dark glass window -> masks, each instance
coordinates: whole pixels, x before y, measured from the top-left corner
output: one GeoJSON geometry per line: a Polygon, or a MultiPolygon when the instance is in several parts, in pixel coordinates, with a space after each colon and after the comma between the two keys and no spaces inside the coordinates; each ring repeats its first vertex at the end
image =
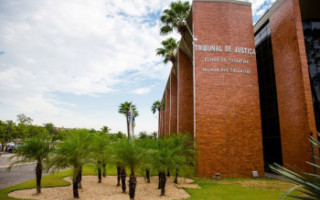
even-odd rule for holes
{"type": "Polygon", "coordinates": [[[268,171],[268,164],[275,163],[282,164],[282,159],[281,140],[280,133],[279,120],[276,85],[274,69],[270,29],[269,23],[266,23],[255,35],[256,51],[259,83],[260,97],[260,103],[262,124],[263,144],[263,148],[264,158],[266,169],[264,170],[268,171]]]}
{"type": "Polygon", "coordinates": [[[308,62],[310,79],[311,84],[311,88],[313,100],[314,110],[317,128],[318,131],[320,131],[320,21],[304,21],[303,24],[305,42],[307,58],[308,62]]]}

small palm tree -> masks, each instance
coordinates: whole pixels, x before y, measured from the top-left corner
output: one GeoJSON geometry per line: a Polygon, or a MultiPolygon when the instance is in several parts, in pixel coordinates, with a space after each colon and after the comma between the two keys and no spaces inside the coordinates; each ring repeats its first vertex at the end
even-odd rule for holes
{"type": "Polygon", "coordinates": [[[159,135],[160,123],[160,114],[161,102],[159,100],[155,101],[152,105],[151,110],[154,115],[156,112],[158,112],[158,133],[159,135]]]}
{"type": "Polygon", "coordinates": [[[128,101],[125,102],[121,104],[120,104],[118,112],[121,114],[125,115],[126,119],[127,128],[128,140],[130,139],[130,134],[129,127],[130,129],[129,124],[130,126],[129,115],[130,107],[131,107],[134,113],[135,117],[139,116],[138,115],[138,112],[135,105],[133,104],[131,103],[133,102],[126,102],[128,101]]]}
{"type": "MultiPolygon", "coordinates": [[[[316,164],[316,161],[315,163],[311,163],[307,162],[309,164],[314,167],[315,167],[315,173],[309,173],[298,170],[294,170],[297,172],[295,172],[277,164],[270,165],[270,168],[275,172],[280,175],[284,176],[289,182],[294,183],[297,185],[291,189],[286,193],[283,195],[281,199],[283,199],[287,196],[292,197],[296,199],[313,200],[319,200],[320,198],[320,175],[317,174],[316,169],[320,169],[320,165],[316,164]],[[302,193],[306,195],[306,197],[303,197],[295,195],[290,195],[290,192],[298,188],[303,188],[303,190],[297,190],[302,193]]],[[[312,145],[316,145],[319,149],[320,147],[320,142],[316,139],[314,137],[310,136],[310,140],[312,145]]],[[[316,160],[320,160],[320,158],[314,156],[315,161],[316,160]]],[[[318,133],[318,138],[320,137],[320,133],[318,133]]]]}
{"type": "Polygon", "coordinates": [[[109,145],[110,143],[108,135],[102,134],[96,134],[92,145],[93,154],[93,161],[97,168],[98,174],[98,183],[101,183],[102,178],[102,174],[105,178],[106,175],[105,168],[106,168],[106,164],[110,158],[109,145]]]}
{"type": "Polygon", "coordinates": [[[115,158],[116,158],[118,163],[124,167],[128,167],[130,169],[129,190],[129,195],[131,200],[134,200],[135,195],[135,191],[137,183],[135,173],[138,168],[142,166],[145,154],[143,149],[138,145],[140,143],[136,143],[133,139],[130,143],[126,140],[121,140],[123,141],[119,141],[116,147],[116,154],[115,158]]]}
{"type": "Polygon", "coordinates": [[[184,2],[179,1],[177,2],[172,2],[169,9],[165,9],[160,19],[163,24],[160,30],[160,34],[165,35],[170,34],[173,30],[177,30],[184,40],[185,34],[187,30],[186,21],[189,14],[190,8],[189,2],[188,1],[184,2]]]}
{"type": "Polygon", "coordinates": [[[172,141],[167,138],[160,138],[162,139],[158,139],[157,149],[153,152],[153,158],[152,163],[155,169],[158,169],[159,181],[159,189],[161,189],[161,196],[165,195],[166,175],[166,173],[167,169],[174,168],[176,165],[177,159],[179,159],[178,155],[175,154],[175,150],[173,149],[172,148],[172,141]]]}
{"type": "Polygon", "coordinates": [[[147,138],[136,140],[136,144],[141,148],[142,148],[145,153],[143,159],[143,169],[145,169],[146,175],[147,183],[150,183],[150,170],[153,166],[152,167],[153,153],[156,150],[158,145],[157,140],[154,139],[150,137],[145,137],[147,138]]]}
{"type": "Polygon", "coordinates": [[[176,60],[176,56],[178,45],[179,43],[173,38],[171,37],[166,40],[162,41],[162,47],[157,49],[156,52],[157,55],[160,55],[164,57],[164,63],[168,63],[168,61],[171,61],[174,66],[176,60]]]}
{"type": "Polygon", "coordinates": [[[189,134],[182,134],[178,133],[180,134],[174,134],[170,135],[170,140],[172,140],[171,144],[172,146],[171,148],[174,150],[179,159],[176,160],[175,165],[176,172],[175,175],[174,183],[178,184],[178,181],[179,169],[184,168],[184,172],[193,171],[196,164],[196,148],[194,145],[194,140],[192,139],[191,138],[189,134]]]}
{"type": "Polygon", "coordinates": [[[79,186],[81,179],[82,173],[82,169],[84,165],[90,162],[91,155],[92,149],[92,142],[93,138],[89,131],[85,129],[75,129],[70,131],[68,136],[63,140],[63,142],[59,144],[50,162],[50,166],[53,170],[58,169],[63,169],[69,167],[73,169],[73,176],[72,180],[73,184],[73,194],[74,198],[79,198],[79,186]]]}
{"type": "Polygon", "coordinates": [[[43,128],[43,132],[39,133],[38,135],[31,138],[25,140],[23,145],[17,147],[16,151],[16,155],[13,156],[9,159],[17,158],[17,160],[10,165],[8,169],[10,171],[13,166],[19,163],[26,163],[36,161],[36,166],[35,170],[36,178],[37,189],[37,193],[41,193],[41,181],[44,161],[46,161],[46,160],[53,149],[51,144],[51,140],[46,130],[44,129],[43,128]]]}

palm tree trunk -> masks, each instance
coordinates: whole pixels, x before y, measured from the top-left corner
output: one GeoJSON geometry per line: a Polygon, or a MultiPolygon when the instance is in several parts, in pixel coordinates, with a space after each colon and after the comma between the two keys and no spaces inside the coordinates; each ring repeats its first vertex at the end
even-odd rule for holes
{"type": "Polygon", "coordinates": [[[147,183],[150,183],[150,172],[149,168],[146,168],[146,173],[147,183]]]}
{"type": "Polygon", "coordinates": [[[133,171],[131,171],[129,182],[129,192],[130,200],[134,200],[135,195],[135,191],[137,183],[135,175],[133,171]]]}
{"type": "Polygon", "coordinates": [[[78,177],[77,178],[79,179],[78,184],[78,188],[81,189],[82,189],[82,166],[79,171],[78,177]]]}
{"type": "Polygon", "coordinates": [[[160,110],[158,110],[158,137],[159,139],[160,131],[160,110]]]}
{"type": "MultiPolygon", "coordinates": [[[[127,120],[127,135],[128,135],[128,141],[130,141],[130,130],[129,129],[130,122],[129,122],[128,115],[126,115],[126,120],[127,120]]],[[[131,114],[132,115],[132,114],[131,114]]],[[[131,117],[132,117],[132,116],[131,117]]]]}
{"type": "Polygon", "coordinates": [[[117,186],[120,186],[121,170],[120,166],[117,166],[117,186]]]}
{"type": "Polygon", "coordinates": [[[122,168],[121,169],[121,176],[122,188],[122,192],[125,193],[126,191],[126,172],[124,167],[122,168]]]}
{"type": "Polygon", "coordinates": [[[81,171],[80,169],[77,173],[76,170],[77,169],[74,169],[76,174],[74,174],[73,183],[73,192],[74,198],[79,198],[79,185],[81,181],[81,171]]]}
{"type": "Polygon", "coordinates": [[[178,176],[179,170],[180,169],[176,168],[176,172],[174,182],[176,185],[178,182],[178,176]]]}
{"type": "Polygon", "coordinates": [[[106,164],[104,163],[103,162],[102,167],[103,177],[106,177],[106,164]]]}
{"type": "Polygon", "coordinates": [[[98,175],[98,183],[101,183],[102,174],[101,173],[101,163],[99,160],[97,165],[98,175]]]}
{"type": "Polygon", "coordinates": [[[165,172],[160,172],[160,182],[161,192],[161,196],[164,196],[165,195],[165,191],[166,177],[165,172]]]}
{"type": "Polygon", "coordinates": [[[36,167],[36,176],[37,190],[37,194],[41,193],[41,186],[42,170],[42,165],[40,161],[38,161],[36,167]]]}
{"type": "Polygon", "coordinates": [[[158,189],[161,189],[160,180],[160,172],[158,172],[158,189]]]}

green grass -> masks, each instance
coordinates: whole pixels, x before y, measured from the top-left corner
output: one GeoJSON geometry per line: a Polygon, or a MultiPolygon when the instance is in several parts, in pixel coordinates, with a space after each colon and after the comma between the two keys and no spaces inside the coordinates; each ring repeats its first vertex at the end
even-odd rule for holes
{"type": "MultiPolygon", "coordinates": [[[[196,178],[195,181],[202,189],[185,189],[191,196],[190,200],[199,200],[197,199],[206,200],[277,200],[281,198],[284,193],[295,185],[277,180],[264,178],[260,179],[238,179],[232,178],[228,179],[214,180],[206,178],[196,178]]],[[[293,198],[286,197],[285,200],[292,200],[293,198]]]]}
{"type": "MultiPolygon", "coordinates": [[[[202,189],[185,189],[191,196],[190,200],[277,200],[289,189],[294,185],[285,182],[272,179],[262,178],[264,179],[248,179],[232,178],[217,180],[206,178],[195,178],[195,183],[199,185],[202,189]]],[[[68,186],[70,183],[62,179],[72,175],[72,170],[65,170],[57,173],[44,176],[42,180],[42,187],[68,186]]],[[[8,197],[8,193],[17,190],[35,188],[36,184],[35,180],[30,180],[17,185],[0,190],[0,200],[18,200],[15,198],[8,197]]],[[[97,173],[95,169],[91,167],[85,167],[83,171],[83,175],[96,175],[97,173]]],[[[112,166],[107,168],[107,175],[116,175],[116,167],[112,166]]],[[[284,200],[293,200],[293,198],[287,198],[284,200]]],[[[141,171],[138,175],[141,175],[141,171]]]]}

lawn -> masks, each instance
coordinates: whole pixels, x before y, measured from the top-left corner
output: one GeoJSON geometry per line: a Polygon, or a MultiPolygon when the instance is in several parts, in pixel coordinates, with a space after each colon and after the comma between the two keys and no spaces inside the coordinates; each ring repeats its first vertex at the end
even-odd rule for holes
{"type": "MultiPolygon", "coordinates": [[[[200,189],[185,189],[191,196],[190,200],[195,200],[199,199],[208,200],[277,200],[281,198],[284,193],[295,185],[277,180],[265,178],[257,179],[238,179],[232,178],[228,179],[214,180],[206,178],[195,178],[195,182],[202,188],[200,189]]],[[[286,200],[292,200],[293,198],[287,197],[286,200]]]]}
{"type": "MultiPolygon", "coordinates": [[[[208,199],[213,200],[277,200],[290,188],[294,185],[285,182],[272,179],[262,178],[264,179],[228,179],[214,180],[207,178],[195,178],[195,182],[202,188],[200,189],[185,189],[191,196],[190,200],[204,200],[208,199]]],[[[63,178],[72,175],[72,170],[66,170],[54,174],[48,175],[43,178],[42,185],[44,187],[67,186],[71,183],[63,180],[63,178]]],[[[11,187],[0,190],[0,199],[14,200],[15,198],[8,197],[7,194],[15,190],[35,188],[36,184],[34,179],[11,187]]],[[[83,173],[85,175],[93,175],[97,173],[93,168],[85,167],[83,173]]],[[[107,167],[107,175],[116,175],[116,167],[107,167]]],[[[292,198],[286,198],[286,200],[292,200],[292,198]]]]}

